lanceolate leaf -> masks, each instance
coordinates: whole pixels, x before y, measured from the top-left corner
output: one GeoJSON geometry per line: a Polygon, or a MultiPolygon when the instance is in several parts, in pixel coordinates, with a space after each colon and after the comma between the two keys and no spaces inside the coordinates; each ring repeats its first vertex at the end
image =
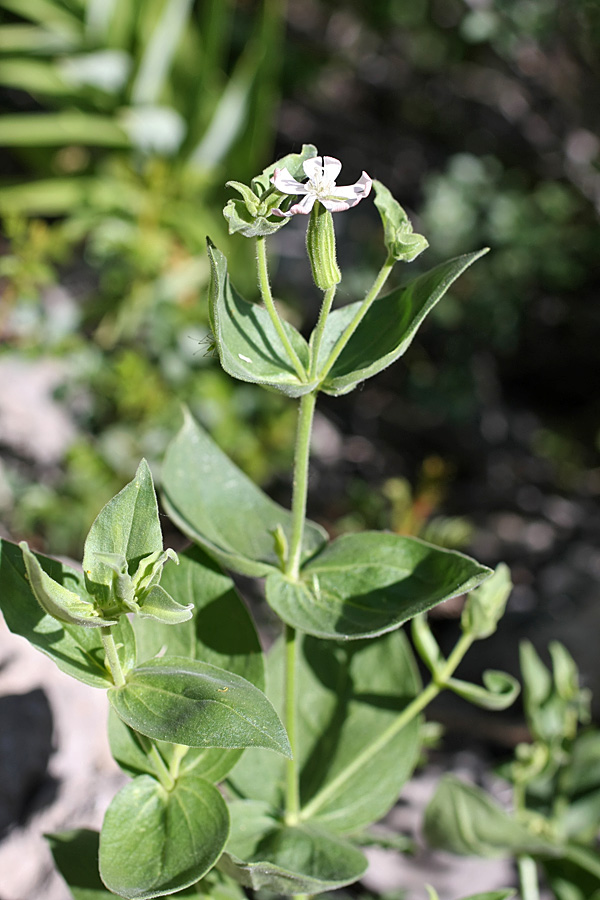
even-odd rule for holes
{"type": "Polygon", "coordinates": [[[125,686],[109,690],[109,700],[119,716],[135,730],[149,737],[168,742],[203,748],[215,747],[226,748],[262,747],[290,756],[290,749],[286,733],[274,709],[263,693],[243,678],[212,665],[198,661],[175,657],[167,657],[147,661],[128,672],[125,686]]]}
{"type": "MultiPolygon", "coordinates": [[[[488,251],[484,249],[443,263],[408,284],[375,301],[338,358],[321,387],[324,392],[336,396],[349,392],[362,381],[373,376],[391,364],[406,352],[423,320],[444,295],[452,284],[470,265],[488,251]]],[[[332,312],[328,318],[319,355],[319,369],[323,366],[335,344],[360,307],[360,303],[354,303],[332,312]]]]}
{"type": "Polygon", "coordinates": [[[283,826],[270,815],[266,804],[252,801],[231,803],[232,835],[219,866],[222,870],[245,886],[256,890],[263,888],[279,894],[316,894],[352,883],[364,873],[367,863],[363,853],[348,842],[325,830],[312,825],[289,827],[283,826]]]}
{"type": "MultiPolygon", "coordinates": [[[[354,832],[381,818],[396,801],[403,785],[410,776],[416,763],[420,746],[418,716],[396,733],[390,732],[400,713],[418,692],[420,684],[414,659],[404,633],[398,630],[375,640],[338,644],[306,637],[300,642],[297,672],[297,760],[301,770],[300,799],[303,812],[315,823],[338,833],[354,832]]],[[[231,776],[237,790],[247,797],[267,801],[275,807],[282,805],[284,792],[284,763],[259,751],[248,750],[231,776]]],[[[280,712],[284,705],[283,689],[284,659],[282,643],[275,645],[268,658],[269,697],[280,712]]]]}
{"type": "Polygon", "coordinates": [[[157,502],[150,470],[146,462],[142,459],[134,479],[106,504],[92,524],[85,543],[83,566],[88,590],[102,601],[110,600],[109,587],[113,583],[114,570],[103,558],[108,554],[119,554],[127,560],[129,574],[134,575],[141,560],[151,554],[162,551],[163,545],[157,502]]]}
{"type": "MultiPolygon", "coordinates": [[[[270,386],[292,397],[298,397],[314,388],[317,381],[301,382],[267,311],[263,306],[244,300],[230,283],[226,257],[209,242],[208,253],[211,265],[211,280],[209,298],[214,335],[222,366],[230,375],[243,381],[270,386]]],[[[308,368],[308,345],[294,327],[284,322],[283,326],[292,345],[304,367],[308,368]]]]}
{"type": "Polygon", "coordinates": [[[528,830],[526,826],[507,813],[483,790],[460,781],[453,776],[445,776],[440,782],[434,796],[426,810],[425,817],[425,832],[428,840],[432,845],[457,854],[490,857],[500,857],[520,853],[556,855],[558,851],[550,842],[528,830]]]}
{"type": "Polygon", "coordinates": [[[189,775],[180,778],[172,790],[167,791],[153,777],[142,775],[135,779],[118,793],[107,810],[100,838],[99,859],[101,879],[110,890],[127,898],[147,900],[185,888],[199,880],[217,861],[226,842],[229,830],[229,817],[226,804],[218,790],[203,779],[189,775]]]}
{"type": "MultiPolygon", "coordinates": [[[[280,567],[274,535],[280,525],[289,541],[291,537],[291,513],[270,499],[226,456],[203,429],[186,412],[184,425],[167,450],[162,472],[163,500],[166,511],[180,529],[192,540],[200,544],[225,567],[246,575],[261,576],[280,567]]],[[[326,532],[316,524],[308,522],[305,529],[303,559],[311,556],[326,543],[326,532]]]]}
{"type": "Polygon", "coordinates": [[[441,549],[417,539],[388,533],[366,532],[358,534],[343,535],[329,545],[302,569],[299,581],[293,581],[280,572],[270,574],[266,581],[267,601],[286,623],[318,637],[333,638],[357,638],[377,635],[398,627],[407,620],[449,598],[471,590],[490,575],[490,570],[461,553],[441,549]]]}
{"type": "MultiPolygon", "coordinates": [[[[105,665],[105,654],[99,630],[60,622],[44,612],[32,593],[26,574],[22,553],[19,547],[7,541],[0,541],[0,607],[8,627],[13,633],[25,637],[31,644],[51,658],[62,671],[91,686],[103,688],[111,687],[113,683],[110,673],[105,665]]],[[[70,591],[81,596],[87,595],[82,574],[62,563],[36,554],[42,569],[55,581],[70,591]]],[[[127,618],[123,616],[113,629],[122,665],[127,670],[135,663],[135,641],[132,628],[127,618]]]]}

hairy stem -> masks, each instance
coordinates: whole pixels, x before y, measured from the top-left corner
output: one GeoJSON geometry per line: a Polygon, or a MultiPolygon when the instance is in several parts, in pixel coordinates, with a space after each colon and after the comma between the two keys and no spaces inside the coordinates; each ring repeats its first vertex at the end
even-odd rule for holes
{"type": "Polygon", "coordinates": [[[125,677],[120,662],[112,630],[112,626],[106,626],[100,628],[102,642],[105,650],[106,658],[114,683],[117,688],[122,687],[125,683],[125,677]]]}
{"type": "Polygon", "coordinates": [[[375,740],[353,759],[353,761],[319,792],[313,798],[301,811],[301,819],[309,819],[349,780],[358,772],[429,704],[445,687],[445,683],[452,675],[474,640],[468,635],[462,635],[442,670],[412,702],[408,704],[389,727],[375,740]]]}
{"type": "Polygon", "coordinates": [[[266,242],[264,237],[259,237],[256,241],[257,255],[256,253],[259,287],[263,301],[273,324],[300,381],[306,382],[306,371],[291,343],[274,303],[268,273],[266,250],[266,242]]]}
{"type": "Polygon", "coordinates": [[[318,374],[321,382],[326,378],[335,363],[373,303],[377,298],[383,287],[395,263],[394,259],[390,254],[380,270],[373,284],[356,313],[332,349],[323,368],[318,374]]]}
{"type": "Polygon", "coordinates": [[[296,669],[297,647],[297,634],[295,629],[286,625],[285,630],[285,712],[286,728],[292,752],[292,759],[286,760],[286,792],[285,817],[287,824],[292,825],[298,822],[300,807],[299,782],[299,770],[297,754],[296,715],[296,669]]]}
{"type": "Polygon", "coordinates": [[[294,468],[292,506],[292,532],[285,572],[292,580],[297,580],[299,573],[302,551],[302,546],[306,513],[310,449],[310,441],[317,396],[316,391],[303,395],[300,401],[297,429],[294,468]]]}
{"type": "Polygon", "coordinates": [[[310,377],[315,377],[318,364],[318,358],[324,332],[326,321],[332,306],[336,291],[338,285],[334,285],[325,292],[317,324],[314,331],[311,343],[311,352],[310,377]]]}

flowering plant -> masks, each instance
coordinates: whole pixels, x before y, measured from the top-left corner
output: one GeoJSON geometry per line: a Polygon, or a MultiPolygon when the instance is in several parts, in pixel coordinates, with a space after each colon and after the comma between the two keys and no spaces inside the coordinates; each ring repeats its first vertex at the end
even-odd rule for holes
{"type": "MultiPolygon", "coordinates": [[[[83,830],[50,837],[55,858],[76,900],[117,895],[141,900],[174,894],[241,899],[246,888],[288,895],[316,895],[359,880],[367,865],[362,849],[370,827],[392,807],[420,757],[423,709],[444,689],[489,710],[505,709],[520,689],[513,677],[498,671],[485,672],[482,686],[454,676],[471,644],[494,633],[511,590],[509,571],[502,565],[494,573],[468,556],[397,534],[373,531],[330,538],[321,526],[306,518],[312,422],[319,393],[342,396],[402,357],[423,320],[459,276],[486,251],[478,251],[447,262],[380,296],[395,263],[412,260],[428,246],[387,188],[364,172],[353,186],[336,187],[341,164],[309,145],[264,170],[249,185],[230,183],[240,196],[224,208],[230,231],[254,240],[262,305],[246,301],[230,283],[226,257],[209,241],[211,272],[209,302],[213,339],[222,366],[232,377],[283,393],[300,401],[290,510],[269,498],[230,461],[188,412],[166,455],[161,475],[163,508],[193,544],[177,556],[164,548],[151,472],[143,461],[134,479],[98,515],[87,538],[81,571],[5,541],[2,545],[0,604],[10,630],[23,636],[75,678],[107,692],[110,709],[109,739],[115,760],[132,779],[111,801],[100,834],[83,830]],[[308,214],[307,250],[315,282],[324,292],[320,316],[308,340],[278,313],[270,287],[265,241],[296,214],[308,214]],[[386,259],[363,299],[333,309],[340,273],[335,256],[334,214],[353,208],[372,188],[383,225],[386,259]],[[281,636],[265,657],[254,624],[226,570],[265,580],[265,601],[281,623],[281,636]],[[426,612],[446,599],[467,593],[461,637],[448,657],[443,654],[427,624],[426,612]],[[423,688],[413,652],[401,626],[411,621],[414,649],[432,675],[423,688]],[[89,866],[84,890],[76,873],[89,866]]],[[[524,839],[531,852],[557,852],[555,844],[524,839]]],[[[510,890],[479,897],[503,900],[510,890]]]]}

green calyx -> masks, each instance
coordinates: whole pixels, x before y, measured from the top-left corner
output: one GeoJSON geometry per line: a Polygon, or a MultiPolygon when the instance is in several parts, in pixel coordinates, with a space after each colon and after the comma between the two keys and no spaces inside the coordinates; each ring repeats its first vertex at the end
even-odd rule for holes
{"type": "Polygon", "coordinates": [[[335,233],[332,214],[320,203],[315,203],[311,212],[306,237],[306,244],[314,281],[318,288],[322,290],[327,290],[333,287],[341,281],[341,272],[337,263],[336,254],[335,233]]]}

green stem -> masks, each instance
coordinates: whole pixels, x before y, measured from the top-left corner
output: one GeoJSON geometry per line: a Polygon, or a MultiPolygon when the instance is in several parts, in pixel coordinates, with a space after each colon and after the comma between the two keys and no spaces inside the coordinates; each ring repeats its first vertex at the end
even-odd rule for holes
{"type": "Polygon", "coordinates": [[[171,773],[158,749],[152,740],[138,732],[136,732],[138,740],[147,757],[151,759],[157,776],[160,783],[165,790],[171,791],[175,785],[175,779],[171,773]]]}
{"type": "Polygon", "coordinates": [[[125,683],[125,677],[120,662],[114,638],[112,632],[112,626],[106,626],[100,628],[102,642],[105,650],[106,658],[115,686],[120,689],[125,683]]]}
{"type": "Polygon", "coordinates": [[[172,778],[176,781],[179,776],[180,766],[182,761],[189,751],[189,747],[179,744],[175,744],[174,746],[171,763],[169,767],[169,772],[172,778]]]}
{"type": "Polygon", "coordinates": [[[473,642],[473,638],[468,635],[462,635],[443,668],[421,693],[409,704],[404,709],[389,727],[374,741],[370,744],[334,779],[325,786],[301,811],[301,819],[309,819],[338,791],[340,787],[362,769],[381,750],[445,688],[445,683],[452,675],[473,642]]]}
{"type": "Polygon", "coordinates": [[[307,382],[307,373],[291,343],[274,303],[268,273],[266,250],[266,242],[264,236],[256,239],[257,255],[257,268],[260,292],[267,311],[300,381],[307,382]]]}
{"type": "Polygon", "coordinates": [[[529,856],[525,855],[518,856],[518,867],[521,896],[522,900],[540,900],[540,895],[536,862],[529,856]]]}
{"type": "Polygon", "coordinates": [[[381,291],[395,263],[395,259],[390,255],[386,260],[372,286],[364,299],[357,312],[332,349],[323,368],[319,373],[319,379],[321,383],[326,377],[351,338],[358,326],[381,291]]]}
{"type": "Polygon", "coordinates": [[[293,580],[298,580],[302,551],[302,544],[305,524],[309,466],[311,432],[317,396],[317,392],[311,392],[301,397],[299,410],[295,454],[293,484],[292,509],[292,532],[285,572],[293,580]]]}
{"type": "Polygon", "coordinates": [[[292,759],[286,760],[286,811],[285,818],[288,825],[297,824],[300,809],[299,776],[297,749],[296,718],[296,673],[297,635],[295,629],[286,625],[285,630],[285,710],[286,728],[292,752],[292,759]]]}
{"type": "Polygon", "coordinates": [[[311,343],[311,352],[310,375],[311,378],[315,377],[318,363],[318,358],[327,319],[332,306],[336,291],[338,285],[334,285],[325,292],[318,320],[311,343]]]}

